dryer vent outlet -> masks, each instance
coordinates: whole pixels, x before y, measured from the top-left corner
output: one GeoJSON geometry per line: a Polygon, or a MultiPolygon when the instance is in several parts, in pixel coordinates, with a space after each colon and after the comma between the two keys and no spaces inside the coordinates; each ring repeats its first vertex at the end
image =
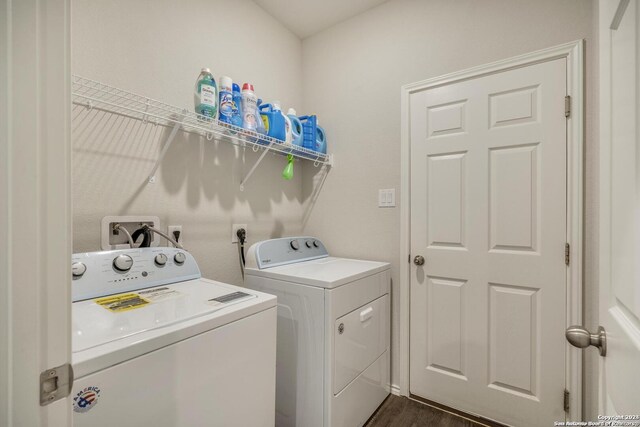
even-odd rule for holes
{"type": "MultiPolygon", "coordinates": [[[[150,216],[107,216],[102,219],[101,230],[101,250],[125,249],[129,247],[128,238],[126,234],[114,228],[117,223],[131,234],[142,227],[145,224],[155,228],[160,228],[160,221],[158,217],[150,216]]],[[[151,246],[159,246],[159,241],[158,236],[151,232],[151,246]]]]}

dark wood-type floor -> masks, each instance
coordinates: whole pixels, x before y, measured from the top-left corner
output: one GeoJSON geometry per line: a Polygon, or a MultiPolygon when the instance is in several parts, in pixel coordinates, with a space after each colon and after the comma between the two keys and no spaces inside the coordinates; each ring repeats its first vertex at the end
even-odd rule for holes
{"type": "Polygon", "coordinates": [[[366,424],[365,427],[429,427],[433,426],[444,427],[471,427],[484,426],[474,422],[407,398],[390,395],[366,424]]]}

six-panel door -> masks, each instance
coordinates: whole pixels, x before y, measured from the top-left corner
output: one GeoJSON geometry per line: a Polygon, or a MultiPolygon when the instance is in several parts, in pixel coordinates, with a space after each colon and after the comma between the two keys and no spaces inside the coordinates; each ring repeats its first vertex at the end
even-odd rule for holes
{"type": "Polygon", "coordinates": [[[469,412],[517,426],[550,425],[565,418],[562,399],[565,383],[566,266],[563,259],[566,237],[566,120],[564,112],[566,89],[566,59],[550,61],[424,90],[412,94],[410,99],[411,141],[411,254],[425,256],[424,266],[412,266],[411,284],[410,363],[410,390],[413,394],[469,412]]]}

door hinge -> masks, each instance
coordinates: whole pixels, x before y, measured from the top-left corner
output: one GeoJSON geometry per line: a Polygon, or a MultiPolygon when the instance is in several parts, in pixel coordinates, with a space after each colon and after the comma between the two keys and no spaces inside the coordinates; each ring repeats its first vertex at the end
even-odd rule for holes
{"type": "Polygon", "coordinates": [[[570,408],[570,393],[566,388],[564,391],[564,399],[563,404],[564,410],[565,412],[569,412],[570,408]]]}
{"type": "Polygon", "coordinates": [[[73,380],[73,368],[69,363],[61,366],[43,371],[40,375],[40,405],[45,406],[51,403],[64,398],[68,396],[72,390],[73,380]]]}
{"type": "Polygon", "coordinates": [[[570,117],[571,113],[571,96],[567,95],[566,97],[565,95],[565,117],[570,117]]]}
{"type": "Polygon", "coordinates": [[[568,266],[570,263],[570,245],[571,244],[567,243],[565,245],[565,264],[568,266]]]}

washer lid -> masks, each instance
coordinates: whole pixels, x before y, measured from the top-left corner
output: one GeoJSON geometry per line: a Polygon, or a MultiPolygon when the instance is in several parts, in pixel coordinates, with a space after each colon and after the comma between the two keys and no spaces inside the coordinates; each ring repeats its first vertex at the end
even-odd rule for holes
{"type": "Polygon", "coordinates": [[[275,306],[276,298],[267,294],[204,279],[199,279],[175,284],[161,286],[72,303],[72,357],[77,376],[83,375],[174,343],[178,341],[212,329],[275,306]]]}
{"type": "Polygon", "coordinates": [[[244,274],[255,276],[266,277],[296,283],[326,288],[334,288],[364,277],[375,274],[390,268],[390,264],[385,262],[359,260],[331,257],[324,258],[268,268],[262,270],[255,268],[247,268],[244,274]]]}

